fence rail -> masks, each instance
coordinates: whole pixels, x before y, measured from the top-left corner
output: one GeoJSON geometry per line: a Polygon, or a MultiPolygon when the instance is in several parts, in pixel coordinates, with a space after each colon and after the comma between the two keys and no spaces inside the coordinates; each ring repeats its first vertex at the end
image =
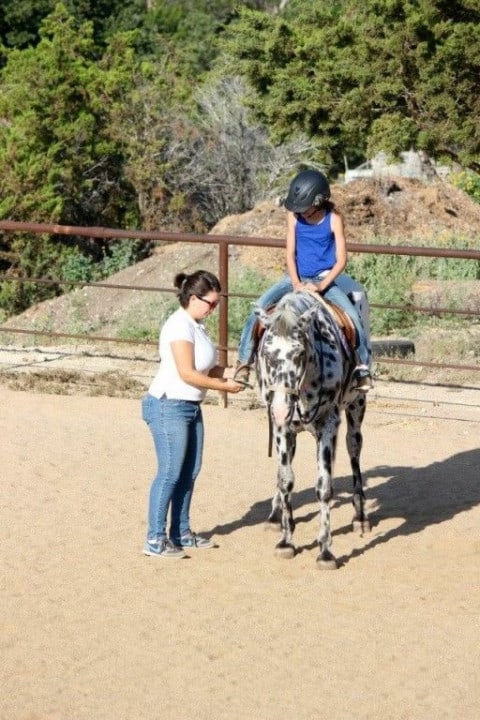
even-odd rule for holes
{"type": "MultiPolygon", "coordinates": [[[[6,220],[1,220],[0,231],[11,233],[28,233],[84,237],[92,239],[112,240],[127,239],[148,241],[152,243],[180,242],[214,244],[218,246],[218,274],[223,291],[219,308],[219,341],[218,346],[220,362],[227,363],[228,348],[228,302],[230,297],[256,297],[245,293],[229,293],[229,246],[234,245],[284,248],[284,240],[279,238],[208,234],[181,233],[177,232],[127,230],[111,228],[71,226],[54,224],[28,223],[6,220]]],[[[480,251],[471,249],[457,249],[411,246],[347,243],[348,252],[393,255],[399,255],[464,259],[480,261],[480,251]]],[[[121,289],[151,292],[175,292],[170,288],[163,288],[147,286],[137,286],[99,282],[67,281],[54,278],[21,278],[0,274],[0,282],[24,282],[65,286],[98,287],[107,289],[121,289]]],[[[0,332],[67,338],[98,342],[130,343],[140,345],[157,345],[145,340],[119,340],[118,338],[44,331],[33,329],[29,330],[12,327],[0,326],[0,332]]],[[[371,303],[372,308],[392,309],[428,313],[432,315],[452,314],[479,317],[479,313],[474,310],[407,305],[403,306],[371,303]]],[[[376,362],[414,365],[474,371],[480,370],[480,366],[418,362],[397,358],[379,357],[376,362]]]]}

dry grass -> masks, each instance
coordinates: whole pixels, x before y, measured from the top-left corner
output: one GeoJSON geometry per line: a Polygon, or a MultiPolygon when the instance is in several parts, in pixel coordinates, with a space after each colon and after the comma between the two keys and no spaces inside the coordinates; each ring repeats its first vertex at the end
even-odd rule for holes
{"type": "Polygon", "coordinates": [[[145,389],[144,385],[126,373],[112,371],[92,374],[88,373],[58,369],[46,369],[48,370],[23,372],[5,371],[0,372],[0,383],[14,390],[50,394],[72,395],[81,394],[89,396],[103,396],[129,398],[139,398],[145,389]]]}

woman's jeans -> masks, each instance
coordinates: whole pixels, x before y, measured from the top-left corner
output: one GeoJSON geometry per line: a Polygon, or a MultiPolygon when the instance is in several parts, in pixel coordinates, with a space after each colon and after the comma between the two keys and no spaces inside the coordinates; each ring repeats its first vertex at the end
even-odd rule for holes
{"type": "MultiPolygon", "coordinates": [[[[343,273],[322,293],[322,297],[336,304],[346,311],[352,320],[356,330],[356,350],[360,364],[370,366],[371,358],[370,344],[360,315],[356,307],[345,293],[355,292],[360,293],[364,290],[359,284],[347,275],[343,273]]],[[[253,330],[257,320],[256,314],[252,311],[243,327],[238,350],[238,361],[243,364],[250,364],[254,361],[255,349],[255,341],[253,335],[253,330]]],[[[285,274],[280,280],[268,289],[258,300],[255,305],[264,309],[279,302],[282,297],[288,293],[294,291],[289,275],[285,274]]],[[[321,275],[313,278],[301,277],[302,282],[309,282],[320,283],[321,275]]]]}
{"type": "Polygon", "coordinates": [[[142,416],[149,428],[153,438],[158,464],[157,472],[151,486],[149,500],[147,540],[152,541],[167,539],[167,515],[170,507],[170,520],[169,537],[178,543],[181,535],[191,530],[189,515],[192,496],[195,480],[201,468],[204,436],[204,430],[201,405],[195,402],[162,398],[158,399],[147,393],[142,402],[142,416]]]}

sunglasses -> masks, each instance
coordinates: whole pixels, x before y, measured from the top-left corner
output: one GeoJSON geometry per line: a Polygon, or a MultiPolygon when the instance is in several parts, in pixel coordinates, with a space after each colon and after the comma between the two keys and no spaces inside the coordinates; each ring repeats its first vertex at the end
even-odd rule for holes
{"type": "Polygon", "coordinates": [[[219,303],[219,301],[217,300],[213,301],[209,301],[208,299],[198,296],[196,296],[197,298],[208,305],[210,310],[212,310],[216,308],[219,303]]]}

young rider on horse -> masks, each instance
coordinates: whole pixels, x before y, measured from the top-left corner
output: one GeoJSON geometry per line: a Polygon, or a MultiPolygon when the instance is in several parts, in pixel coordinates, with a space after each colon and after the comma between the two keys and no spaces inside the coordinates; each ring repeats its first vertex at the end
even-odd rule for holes
{"type": "MultiPolygon", "coordinates": [[[[322,173],[316,170],[306,170],[301,172],[292,180],[287,197],[283,203],[287,211],[286,252],[287,274],[264,293],[256,304],[265,309],[277,303],[284,295],[293,290],[309,290],[320,294],[346,311],[354,324],[356,332],[356,351],[358,362],[353,374],[355,387],[366,393],[372,386],[370,370],[370,354],[366,333],[360,316],[355,306],[341,288],[351,279],[343,273],[347,259],[347,254],[343,220],[330,200],[330,189],[328,181],[322,173]]],[[[257,317],[253,311],[245,323],[239,344],[237,369],[234,378],[247,383],[255,354],[255,343],[253,332],[257,317]]]]}

